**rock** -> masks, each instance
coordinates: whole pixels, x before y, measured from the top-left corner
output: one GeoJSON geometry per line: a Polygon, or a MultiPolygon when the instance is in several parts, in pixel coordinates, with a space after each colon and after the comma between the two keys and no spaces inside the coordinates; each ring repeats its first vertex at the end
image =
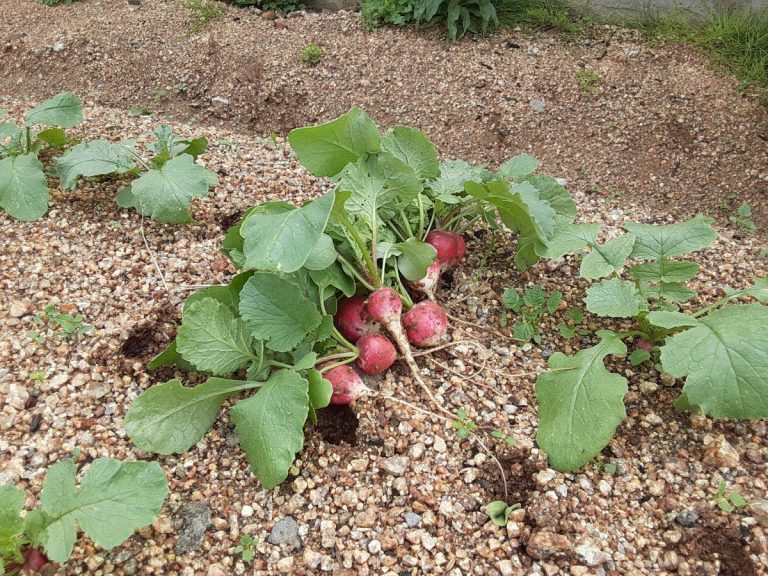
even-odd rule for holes
{"type": "Polygon", "coordinates": [[[16,383],[12,383],[8,388],[8,393],[6,399],[6,404],[17,410],[22,411],[25,407],[26,403],[29,398],[29,394],[24,387],[16,383]]]}
{"type": "Polygon", "coordinates": [[[310,568],[311,570],[315,570],[319,567],[322,560],[322,554],[310,549],[306,549],[303,556],[303,561],[306,567],[310,568]]]}
{"type": "Polygon", "coordinates": [[[679,512],[676,517],[676,522],[680,525],[686,527],[691,527],[695,525],[698,519],[698,514],[695,510],[691,508],[687,508],[679,512]]]}
{"type": "Polygon", "coordinates": [[[714,466],[720,468],[734,468],[738,467],[740,460],[739,454],[731,444],[727,441],[723,435],[720,435],[706,447],[703,461],[705,465],[714,466]]]}
{"type": "Polygon", "coordinates": [[[652,426],[659,426],[663,424],[663,420],[660,416],[653,412],[647,414],[644,419],[646,423],[652,426]]]}
{"type": "Polygon", "coordinates": [[[64,50],[65,49],[65,45],[63,41],[58,41],[54,43],[53,47],[53,51],[56,52],[60,52],[64,50]]]}
{"type": "Polygon", "coordinates": [[[583,538],[574,548],[574,551],[580,560],[581,561],[588,566],[597,566],[605,563],[611,560],[610,555],[604,552],[591,540],[587,538],[583,538]]]}
{"type": "Polygon", "coordinates": [[[542,113],[545,111],[546,105],[542,100],[538,99],[532,99],[529,103],[530,108],[536,113],[542,113]]]}
{"type": "Polygon", "coordinates": [[[302,544],[299,534],[299,526],[295,519],[291,516],[285,516],[277,521],[271,531],[267,539],[268,543],[275,545],[290,544],[295,548],[300,548],[302,544]]]}
{"type": "Polygon", "coordinates": [[[355,516],[354,523],[355,526],[361,528],[369,528],[373,527],[376,523],[376,513],[374,508],[369,508],[364,510],[355,516]]]}
{"type": "Polygon", "coordinates": [[[247,505],[243,505],[241,509],[241,515],[244,517],[249,517],[253,516],[254,512],[254,510],[251,506],[247,505]]]}
{"type": "Polygon", "coordinates": [[[20,318],[30,313],[32,308],[30,301],[13,301],[10,306],[9,313],[12,318],[20,318]]]}
{"type": "Polygon", "coordinates": [[[210,506],[204,502],[193,502],[184,505],[179,512],[179,518],[181,525],[178,541],[176,547],[176,555],[182,555],[197,550],[202,546],[207,528],[212,525],[210,506]]]}
{"type": "Polygon", "coordinates": [[[572,547],[568,538],[559,534],[547,531],[536,531],[530,538],[526,546],[527,553],[533,558],[539,560],[544,560],[556,556],[562,555],[570,551],[572,547]]]}
{"type": "Polygon", "coordinates": [[[761,527],[768,528],[768,500],[762,499],[757,499],[755,500],[749,500],[747,507],[749,512],[755,519],[761,527]]]}
{"type": "Polygon", "coordinates": [[[280,19],[282,20],[275,20],[273,23],[275,29],[281,30],[285,30],[290,28],[290,27],[289,23],[285,20],[280,19]]]}
{"type": "Polygon", "coordinates": [[[277,568],[279,572],[284,573],[292,573],[294,566],[294,558],[291,556],[287,556],[289,557],[281,558],[277,563],[277,568]]]}
{"type": "Polygon", "coordinates": [[[218,96],[211,98],[211,104],[218,107],[225,107],[229,106],[229,100],[226,98],[218,96]]]}
{"type": "Polygon", "coordinates": [[[153,528],[157,533],[162,534],[169,534],[173,533],[173,527],[170,518],[164,515],[160,515],[162,516],[158,516],[152,524],[153,528]]]}
{"type": "Polygon", "coordinates": [[[368,544],[367,548],[368,548],[369,553],[373,554],[377,554],[381,552],[382,548],[381,542],[378,540],[371,540],[368,544]]]}
{"type": "Polygon", "coordinates": [[[385,460],[382,466],[389,473],[396,476],[402,476],[408,470],[409,462],[409,458],[402,456],[393,456],[385,460]]]}
{"type": "Polygon", "coordinates": [[[413,528],[419,526],[422,518],[420,515],[412,512],[405,513],[405,520],[408,527],[413,528]]]}
{"type": "Polygon", "coordinates": [[[350,461],[350,470],[357,472],[363,472],[367,469],[368,463],[368,459],[354,459],[350,461]]]}
{"type": "Polygon", "coordinates": [[[435,547],[437,543],[437,539],[429,533],[423,532],[421,539],[421,544],[427,551],[431,551],[435,547]]]}
{"type": "Polygon", "coordinates": [[[447,449],[446,441],[440,436],[436,436],[434,440],[433,447],[434,450],[439,453],[445,453],[447,449]]]}
{"type": "Polygon", "coordinates": [[[604,496],[608,496],[612,493],[612,488],[609,482],[604,479],[601,479],[598,484],[598,489],[600,493],[604,496]]]}
{"type": "Polygon", "coordinates": [[[274,11],[265,11],[261,13],[261,18],[265,20],[275,20],[279,17],[278,16],[274,11]]]}
{"type": "Polygon", "coordinates": [[[227,576],[227,571],[222,565],[218,563],[214,563],[208,567],[206,575],[209,576],[227,576]]]}
{"type": "Polygon", "coordinates": [[[556,478],[556,472],[553,470],[548,468],[538,472],[535,476],[536,483],[543,487],[548,484],[556,478]]]}

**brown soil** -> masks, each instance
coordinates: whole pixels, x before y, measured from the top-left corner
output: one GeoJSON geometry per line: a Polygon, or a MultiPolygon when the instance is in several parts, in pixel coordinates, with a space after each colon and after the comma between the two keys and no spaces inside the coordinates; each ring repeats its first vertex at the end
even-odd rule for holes
{"type": "Polygon", "coordinates": [[[768,111],[754,100],[736,92],[737,80],[714,69],[706,56],[687,46],[653,46],[640,42],[635,32],[610,28],[566,42],[551,34],[505,33],[448,44],[437,30],[384,29],[367,34],[357,14],[314,15],[270,21],[248,10],[222,5],[225,14],[197,33],[190,34],[191,15],[180,0],[165,2],[145,0],[138,7],[121,0],[86,0],[52,9],[32,0],[4,0],[0,32],[0,93],[17,98],[43,99],[60,90],[73,90],[89,102],[120,109],[138,108],[173,117],[263,134],[284,134],[292,128],[334,118],[354,106],[362,107],[383,126],[401,123],[421,128],[436,142],[443,156],[496,164],[522,151],[542,159],[544,171],[567,177],[572,189],[653,208],[660,217],[704,212],[726,222],[737,205],[747,201],[754,209],[754,220],[763,230],[768,220],[768,111]],[[300,52],[312,41],[325,53],[314,69],[302,64],[300,52]],[[577,72],[591,69],[599,76],[593,87],[579,87],[577,72]],[[541,100],[546,107],[540,114],[533,110],[531,100],[541,100]],[[228,99],[226,107],[211,104],[214,96],[228,99]]]}

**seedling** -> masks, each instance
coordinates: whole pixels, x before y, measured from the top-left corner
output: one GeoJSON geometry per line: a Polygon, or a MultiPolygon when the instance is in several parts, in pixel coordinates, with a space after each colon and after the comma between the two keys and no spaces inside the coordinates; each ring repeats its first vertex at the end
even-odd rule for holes
{"type": "Polygon", "coordinates": [[[323,55],[322,51],[315,43],[311,43],[302,51],[301,58],[303,62],[309,66],[313,67],[317,65],[320,61],[323,55]]]}
{"type": "Polygon", "coordinates": [[[234,548],[234,552],[240,554],[243,561],[247,563],[251,562],[255,556],[256,553],[254,547],[258,545],[258,538],[255,538],[248,534],[243,534],[240,540],[240,544],[234,548]]]}
{"type": "Polygon", "coordinates": [[[736,210],[735,213],[729,216],[729,220],[735,224],[741,232],[753,234],[757,232],[757,227],[751,219],[752,215],[752,209],[750,204],[746,203],[742,203],[736,210]]]}
{"type": "MultiPolygon", "coordinates": [[[[36,323],[46,323],[54,328],[53,339],[70,339],[91,332],[94,326],[84,323],[83,315],[72,315],[58,311],[55,304],[50,304],[44,308],[43,314],[36,314],[33,318],[36,323]]],[[[42,344],[46,340],[40,333],[33,331],[28,334],[33,341],[42,344]]]]}
{"type": "Polygon", "coordinates": [[[492,437],[493,437],[507,445],[512,445],[516,443],[515,437],[509,436],[498,430],[495,430],[490,433],[492,437]]]}
{"type": "Polygon", "coordinates": [[[651,353],[647,350],[638,348],[633,351],[629,357],[630,364],[635,367],[651,359],[651,353]]]}
{"type": "MultiPolygon", "coordinates": [[[[513,325],[513,337],[523,343],[532,340],[538,344],[541,343],[540,325],[542,316],[546,313],[552,314],[557,310],[562,299],[562,292],[554,291],[547,295],[543,287],[538,284],[525,289],[523,293],[511,288],[505,290],[502,297],[505,311],[510,310],[516,314],[518,318],[513,325]]],[[[506,314],[502,314],[501,325],[506,325],[507,321],[506,314]]]]}
{"type": "Polygon", "coordinates": [[[581,90],[589,94],[595,94],[598,90],[599,75],[594,70],[588,69],[579,69],[576,74],[578,83],[581,90]]]}
{"type": "Polygon", "coordinates": [[[44,381],[47,375],[46,371],[42,370],[40,371],[33,371],[29,373],[29,379],[36,383],[40,383],[44,381]]]}
{"type": "Polygon", "coordinates": [[[191,34],[199,31],[205,27],[208,23],[220,17],[224,12],[222,8],[215,2],[211,0],[185,0],[183,3],[184,8],[188,9],[191,13],[193,20],[189,30],[191,34]]]}
{"type": "Polygon", "coordinates": [[[451,423],[451,425],[456,431],[459,438],[464,439],[468,438],[472,431],[478,428],[476,424],[468,419],[468,415],[465,409],[461,409],[457,411],[458,420],[451,423]]]}
{"type": "Polygon", "coordinates": [[[571,308],[566,313],[567,323],[561,323],[557,325],[558,332],[564,339],[572,339],[578,334],[583,335],[590,334],[589,330],[576,328],[577,326],[583,322],[583,311],[579,308],[571,308]]]}
{"type": "Polygon", "coordinates": [[[502,527],[507,525],[510,516],[513,511],[521,508],[520,504],[509,505],[503,501],[500,500],[496,501],[492,501],[487,505],[486,510],[492,521],[498,526],[502,527]]]}
{"type": "Polygon", "coordinates": [[[746,500],[738,491],[727,491],[725,482],[721,481],[718,486],[718,489],[714,499],[715,504],[722,510],[726,512],[731,512],[737,507],[741,507],[746,505],[746,500]]]}

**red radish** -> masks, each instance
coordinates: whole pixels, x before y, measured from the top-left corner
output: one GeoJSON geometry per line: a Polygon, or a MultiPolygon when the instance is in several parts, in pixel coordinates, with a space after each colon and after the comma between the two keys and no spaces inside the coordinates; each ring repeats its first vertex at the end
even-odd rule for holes
{"type": "Polygon", "coordinates": [[[24,561],[23,565],[16,563],[11,563],[5,567],[6,571],[5,573],[16,573],[16,571],[22,570],[34,572],[39,572],[49,561],[46,555],[42,552],[30,547],[23,547],[22,552],[24,561]]]}
{"type": "Polygon", "coordinates": [[[350,366],[345,364],[324,372],[322,377],[331,383],[333,388],[330,404],[339,405],[347,405],[357,398],[363,395],[368,389],[356,371],[350,366]]]}
{"type": "Polygon", "coordinates": [[[650,353],[653,351],[653,345],[640,338],[637,338],[634,343],[636,348],[644,350],[650,353]]]}
{"type": "Polygon", "coordinates": [[[461,235],[457,234],[455,236],[457,248],[456,253],[456,263],[460,262],[464,259],[466,252],[467,246],[466,248],[466,243],[464,239],[461,235]]]}
{"type": "Polygon", "coordinates": [[[452,266],[455,261],[457,252],[456,235],[450,232],[438,230],[431,230],[425,239],[426,243],[431,245],[437,250],[437,260],[443,269],[452,266]]]}
{"type": "Polygon", "coordinates": [[[441,307],[433,301],[427,300],[414,305],[403,317],[403,322],[408,340],[413,345],[424,348],[438,345],[447,331],[447,316],[441,307]]]}
{"type": "Polygon", "coordinates": [[[358,340],[357,345],[359,352],[359,356],[357,360],[357,366],[366,375],[373,376],[382,373],[392,365],[397,357],[397,352],[391,341],[383,335],[379,334],[365,334],[358,340]]]}
{"type": "Polygon", "coordinates": [[[415,290],[426,294],[431,301],[435,299],[434,293],[438,284],[441,267],[440,262],[436,260],[433,264],[428,267],[425,277],[419,280],[407,283],[415,290]]]}
{"type": "Polygon", "coordinates": [[[398,293],[393,288],[380,288],[371,294],[367,300],[366,307],[368,314],[375,320],[379,322],[391,330],[392,323],[399,323],[402,312],[402,302],[398,293]]]}
{"type": "Polygon", "coordinates": [[[379,332],[379,328],[372,320],[365,307],[365,297],[360,295],[349,298],[342,298],[339,302],[338,309],[334,319],[334,323],[343,336],[353,344],[364,334],[379,332]]]}

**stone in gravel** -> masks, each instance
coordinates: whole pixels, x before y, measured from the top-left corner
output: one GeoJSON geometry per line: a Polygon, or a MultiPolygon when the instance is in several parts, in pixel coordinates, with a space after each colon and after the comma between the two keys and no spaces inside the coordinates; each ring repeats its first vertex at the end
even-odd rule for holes
{"type": "Polygon", "coordinates": [[[545,111],[546,105],[542,100],[538,99],[531,99],[529,104],[532,110],[536,113],[542,113],[545,111]]]}
{"type": "Polygon", "coordinates": [[[229,106],[230,103],[228,99],[223,97],[217,96],[212,98],[211,97],[211,102],[214,106],[221,107],[225,107],[229,106]]]}
{"type": "Polygon", "coordinates": [[[277,566],[278,570],[282,573],[290,573],[293,571],[294,563],[294,558],[291,556],[282,558],[277,562],[277,566]]]}
{"type": "Polygon", "coordinates": [[[278,16],[274,11],[265,11],[261,13],[261,18],[265,20],[275,20],[279,17],[278,16]]]}
{"type": "Polygon", "coordinates": [[[58,53],[59,52],[63,51],[65,49],[65,45],[63,41],[58,41],[54,43],[53,47],[53,51],[58,53]]]}
{"type": "Polygon", "coordinates": [[[527,553],[533,558],[539,560],[543,560],[569,552],[572,548],[569,539],[565,536],[555,533],[547,531],[538,531],[531,536],[526,546],[527,553]]]}
{"type": "Polygon", "coordinates": [[[32,307],[30,302],[26,301],[16,301],[11,303],[9,313],[12,318],[20,318],[30,313],[32,307]]]}
{"type": "Polygon", "coordinates": [[[290,544],[295,548],[300,548],[302,544],[299,534],[299,526],[295,519],[291,516],[287,516],[278,520],[274,526],[267,539],[268,543],[275,545],[290,544]]]}
{"type": "Polygon", "coordinates": [[[245,517],[249,517],[253,516],[254,512],[254,508],[248,505],[244,505],[241,509],[241,515],[245,517]]]}
{"type": "Polygon", "coordinates": [[[179,518],[181,523],[181,527],[178,541],[176,547],[176,555],[182,555],[197,550],[202,546],[207,528],[212,524],[210,506],[204,502],[193,502],[183,506],[179,513],[179,518]]]}
{"type": "Polygon", "coordinates": [[[23,410],[29,397],[29,394],[25,388],[18,384],[14,383],[9,386],[6,400],[6,404],[17,410],[23,410]]]}
{"type": "Polygon", "coordinates": [[[695,525],[698,520],[698,514],[695,510],[691,508],[687,508],[679,512],[676,518],[676,522],[680,525],[686,527],[691,527],[695,525]]]}
{"type": "Polygon", "coordinates": [[[370,508],[365,510],[361,512],[355,516],[354,523],[355,526],[361,528],[370,528],[374,526],[376,522],[376,513],[374,509],[370,508]]]}
{"type": "Polygon", "coordinates": [[[723,435],[719,435],[716,439],[709,444],[705,450],[704,459],[704,464],[714,466],[720,468],[733,468],[738,467],[740,459],[739,454],[731,444],[727,441],[723,435]]]}
{"type": "Polygon", "coordinates": [[[434,440],[433,447],[434,450],[439,453],[445,453],[447,449],[446,441],[440,436],[436,436],[434,440]]]}
{"type": "Polygon", "coordinates": [[[748,510],[762,528],[768,528],[768,500],[762,499],[758,499],[756,500],[750,500],[748,504],[748,510]]]}
{"type": "Polygon", "coordinates": [[[378,540],[371,540],[368,544],[367,548],[368,548],[369,553],[373,554],[377,554],[381,552],[382,548],[381,542],[378,540]]]}
{"type": "Polygon", "coordinates": [[[420,515],[412,512],[405,513],[405,520],[408,527],[413,528],[419,526],[422,518],[420,515]]]}
{"type": "Polygon", "coordinates": [[[383,468],[392,475],[401,476],[408,470],[409,462],[409,458],[402,456],[393,456],[385,460],[383,464],[383,468]]]}
{"type": "Polygon", "coordinates": [[[581,561],[588,566],[594,567],[605,563],[611,560],[610,555],[604,552],[591,540],[587,538],[583,538],[574,548],[574,551],[581,561]]]}
{"type": "Polygon", "coordinates": [[[306,567],[310,568],[311,570],[315,570],[319,567],[322,560],[322,554],[310,549],[306,549],[303,556],[303,561],[306,567]]]}
{"type": "Polygon", "coordinates": [[[535,479],[537,483],[541,486],[545,486],[549,483],[556,478],[556,472],[551,469],[545,469],[540,471],[535,475],[535,479]]]}
{"type": "Polygon", "coordinates": [[[215,563],[209,566],[207,570],[207,576],[227,576],[228,572],[221,564],[215,563]]]}

